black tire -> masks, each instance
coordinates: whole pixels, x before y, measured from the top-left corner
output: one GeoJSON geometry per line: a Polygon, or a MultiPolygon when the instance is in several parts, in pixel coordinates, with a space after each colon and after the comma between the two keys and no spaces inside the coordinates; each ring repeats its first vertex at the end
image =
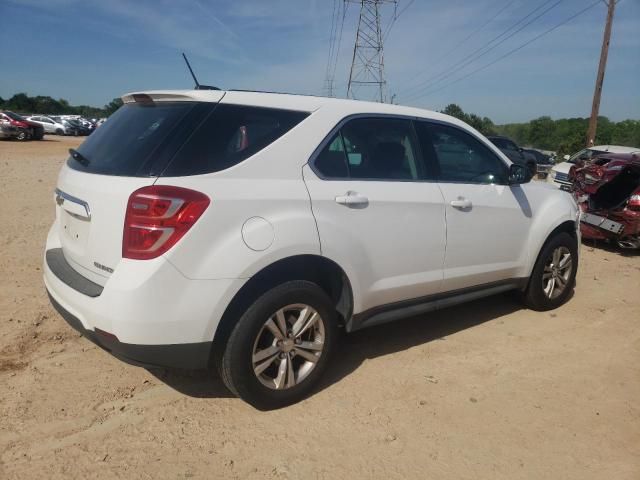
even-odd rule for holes
{"type": "MultiPolygon", "coordinates": [[[[277,286],[260,296],[244,313],[233,328],[221,355],[217,360],[217,368],[223,381],[230,391],[248,403],[259,409],[264,410],[279,408],[299,401],[311,393],[326,368],[337,339],[337,315],[333,304],[325,292],[315,284],[307,281],[290,281],[277,286]],[[279,390],[266,386],[254,371],[253,358],[254,350],[265,332],[265,323],[283,308],[298,304],[303,304],[310,307],[316,311],[322,324],[324,338],[322,351],[307,376],[293,386],[279,390]]],[[[294,362],[293,357],[287,357],[286,362],[281,356],[290,354],[278,353],[268,369],[276,368],[287,362],[294,362]]],[[[296,362],[306,364],[303,356],[298,355],[296,362]]],[[[265,348],[273,348],[277,345],[272,344],[265,348]]]]}
{"type": "MultiPolygon", "coordinates": [[[[539,255],[533,270],[526,289],[523,296],[524,303],[530,308],[537,311],[545,311],[554,309],[565,303],[572,293],[575,286],[575,281],[578,264],[578,246],[575,238],[564,231],[555,235],[548,240],[543,247],[539,255]],[[546,293],[544,287],[547,280],[543,279],[543,275],[549,275],[549,272],[545,272],[545,267],[553,271],[553,256],[556,251],[564,252],[565,250],[570,254],[571,268],[566,277],[563,273],[558,274],[559,270],[551,275],[564,280],[565,284],[564,288],[557,296],[552,298],[546,293]]],[[[553,285],[549,291],[553,292],[553,285]]],[[[554,285],[557,280],[554,279],[554,285]]]]}
{"type": "Polygon", "coordinates": [[[28,140],[29,137],[26,131],[21,129],[15,138],[19,141],[24,141],[28,140]]]}
{"type": "Polygon", "coordinates": [[[61,129],[57,129],[55,133],[57,134],[55,135],[63,135],[64,133],[65,132],[61,129]]]}

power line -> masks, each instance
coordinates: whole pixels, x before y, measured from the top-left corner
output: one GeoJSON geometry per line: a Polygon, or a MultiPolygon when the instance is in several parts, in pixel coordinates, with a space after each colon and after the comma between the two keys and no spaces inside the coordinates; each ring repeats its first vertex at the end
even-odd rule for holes
{"type": "MultiPolygon", "coordinates": [[[[516,1],[517,0],[510,0],[505,4],[489,19],[476,29],[474,30],[462,40],[454,46],[454,47],[447,51],[438,58],[431,67],[438,65],[440,65],[443,60],[447,58],[461,46],[465,43],[477,33],[484,29],[488,25],[516,1]]],[[[415,76],[417,77],[422,75],[428,71],[428,68],[420,72],[415,76]]],[[[408,87],[409,90],[416,87],[408,87]]]]}
{"type": "Polygon", "coordinates": [[[407,89],[407,91],[416,91],[408,96],[410,98],[414,97],[420,90],[424,91],[459,71],[496,48],[507,40],[515,35],[565,0],[556,0],[555,3],[527,22],[521,25],[524,22],[530,17],[553,1],[555,0],[547,0],[530,12],[524,17],[488,42],[440,73],[427,79],[417,86],[407,89]],[[520,25],[520,27],[513,31],[511,31],[520,25]],[[502,38],[498,43],[494,42],[502,38]]]}
{"type": "Polygon", "coordinates": [[[333,96],[333,80],[331,76],[330,71],[331,66],[333,57],[333,53],[335,42],[335,35],[337,24],[337,8],[338,0],[334,0],[333,3],[332,21],[331,26],[329,40],[329,49],[325,77],[325,85],[324,87],[328,96],[333,96]]]}
{"type": "Polygon", "coordinates": [[[398,13],[397,10],[397,3],[396,6],[396,11],[385,32],[383,35],[383,41],[386,40],[386,39],[395,23],[402,14],[413,4],[415,0],[410,0],[404,8],[398,13]]]}
{"type": "Polygon", "coordinates": [[[343,30],[348,6],[345,1],[342,5],[342,19],[340,27],[340,32],[338,36],[338,41],[337,46],[335,50],[335,57],[331,74],[332,87],[335,83],[335,73],[336,73],[340,50],[343,30]]]}
{"type": "Polygon", "coordinates": [[[492,61],[445,85],[436,89],[424,93],[414,98],[422,98],[425,96],[433,94],[459,82],[495,64],[532,43],[542,37],[550,33],[591,9],[598,4],[602,0],[596,0],[596,1],[558,24],[536,36],[524,43],[500,56],[492,61]]]}
{"type": "Polygon", "coordinates": [[[478,60],[543,16],[548,12],[560,4],[563,0],[557,0],[550,6],[524,24],[521,23],[554,0],[546,0],[534,10],[490,41],[444,71],[421,84],[416,91],[409,95],[409,98],[419,95],[418,91],[424,91],[429,89],[478,60]],[[493,42],[502,37],[505,37],[496,43],[493,42]],[[512,30],[519,25],[521,27],[512,30]],[[504,35],[511,31],[506,37],[504,35]]]}

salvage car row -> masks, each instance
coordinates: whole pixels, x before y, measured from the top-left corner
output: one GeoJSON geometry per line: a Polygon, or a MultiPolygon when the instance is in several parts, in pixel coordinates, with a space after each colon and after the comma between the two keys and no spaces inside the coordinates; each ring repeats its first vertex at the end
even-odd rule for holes
{"type": "Polygon", "coordinates": [[[46,134],[85,136],[90,134],[107,119],[99,119],[89,120],[77,115],[52,116],[46,115],[19,115],[10,111],[0,111],[0,138],[5,138],[14,139],[22,141],[27,140],[40,140],[46,134]]]}
{"type": "Polygon", "coordinates": [[[594,240],[602,240],[626,249],[640,249],[640,148],[632,152],[628,151],[621,153],[598,153],[586,160],[577,159],[570,168],[568,176],[573,194],[581,210],[581,231],[583,238],[594,240]]]}

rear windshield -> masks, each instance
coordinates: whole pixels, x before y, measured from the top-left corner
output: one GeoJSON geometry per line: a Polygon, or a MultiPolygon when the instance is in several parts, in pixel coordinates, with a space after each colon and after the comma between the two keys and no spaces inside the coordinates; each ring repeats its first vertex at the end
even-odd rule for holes
{"type": "Polygon", "coordinates": [[[77,150],[79,154],[69,157],[68,165],[72,168],[90,173],[124,176],[182,176],[216,172],[240,163],[273,142],[305,118],[308,113],[254,107],[207,103],[185,102],[159,102],[155,103],[127,103],[110,117],[108,122],[92,133],[77,150]]]}

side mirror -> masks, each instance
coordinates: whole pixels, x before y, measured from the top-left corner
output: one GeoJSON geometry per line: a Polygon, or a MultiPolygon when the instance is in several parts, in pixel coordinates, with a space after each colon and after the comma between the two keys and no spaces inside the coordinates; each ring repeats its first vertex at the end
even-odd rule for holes
{"type": "Polygon", "coordinates": [[[567,154],[563,156],[563,158],[566,162],[567,161],[571,158],[570,155],[567,154]]]}
{"type": "Polygon", "coordinates": [[[526,183],[531,180],[531,174],[529,169],[522,165],[512,163],[509,169],[509,178],[508,176],[509,185],[516,185],[526,183]]]}

